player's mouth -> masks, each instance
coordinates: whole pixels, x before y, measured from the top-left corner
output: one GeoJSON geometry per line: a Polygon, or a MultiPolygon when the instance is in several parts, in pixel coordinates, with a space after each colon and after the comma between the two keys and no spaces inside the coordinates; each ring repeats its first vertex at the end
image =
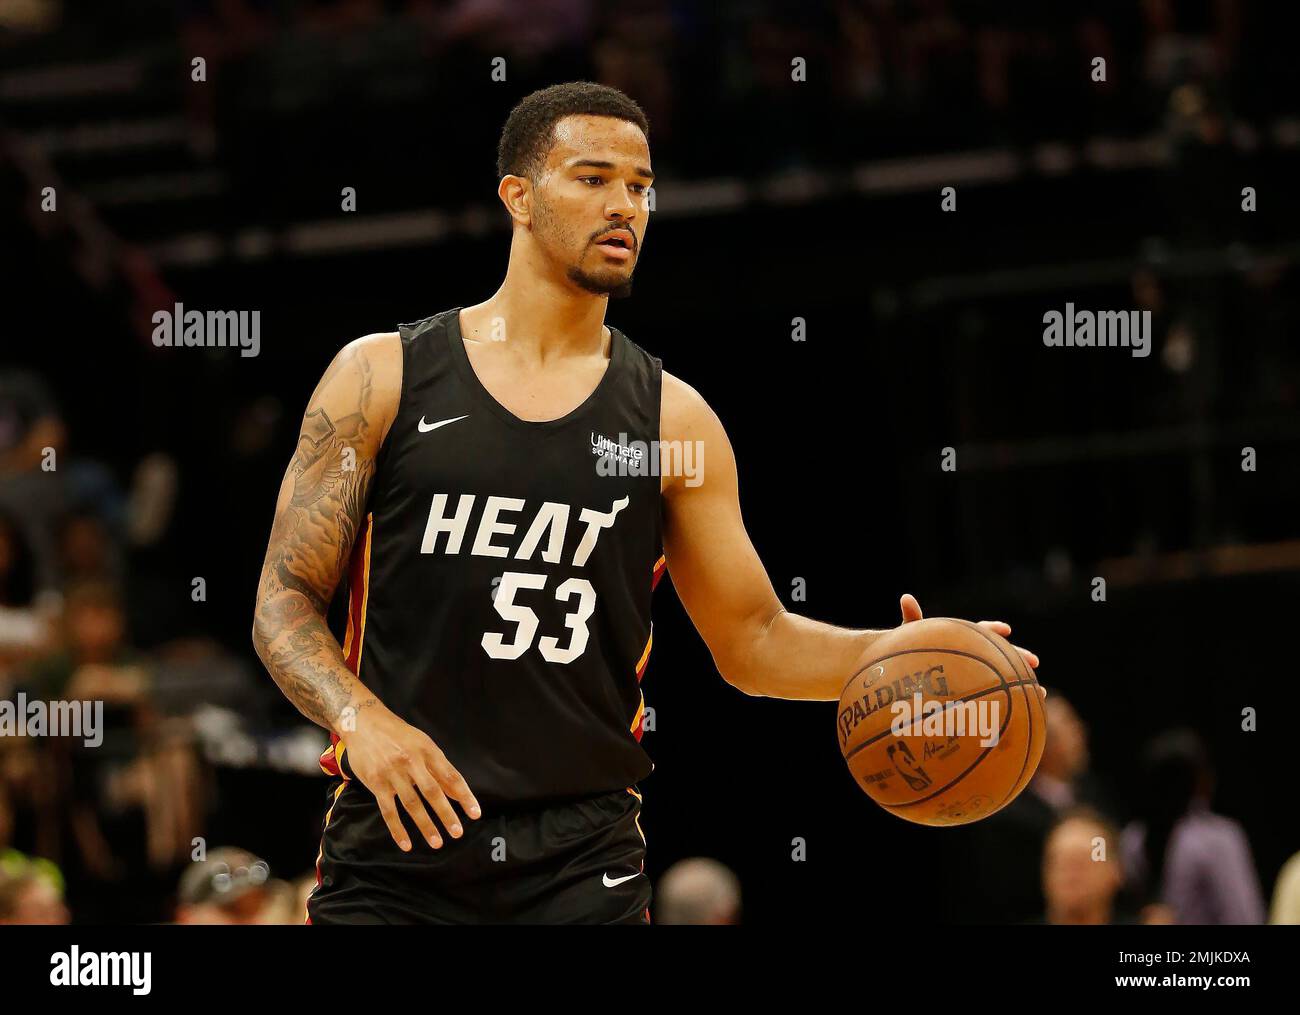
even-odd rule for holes
{"type": "Polygon", "coordinates": [[[608,257],[625,261],[631,258],[633,252],[634,242],[632,233],[627,230],[619,229],[607,233],[596,244],[608,257]]]}

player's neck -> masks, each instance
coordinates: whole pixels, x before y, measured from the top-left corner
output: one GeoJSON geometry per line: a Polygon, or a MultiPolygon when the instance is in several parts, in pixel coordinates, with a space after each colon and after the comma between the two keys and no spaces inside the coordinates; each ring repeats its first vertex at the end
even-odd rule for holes
{"type": "Polygon", "coordinates": [[[526,280],[513,264],[499,290],[485,302],[465,309],[461,316],[462,333],[467,340],[487,342],[507,340],[514,356],[541,366],[552,359],[598,354],[606,349],[604,321],[608,298],[575,290],[570,282],[540,278],[530,272],[526,280]]]}

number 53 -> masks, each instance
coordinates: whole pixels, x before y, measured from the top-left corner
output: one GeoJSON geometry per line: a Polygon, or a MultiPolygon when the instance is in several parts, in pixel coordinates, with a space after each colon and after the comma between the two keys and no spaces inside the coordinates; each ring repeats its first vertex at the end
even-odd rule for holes
{"type": "MultiPolygon", "coordinates": [[[[496,659],[518,659],[531,645],[538,629],[538,617],[532,609],[515,603],[514,596],[519,589],[543,590],[548,579],[547,575],[506,571],[502,574],[494,601],[496,611],[503,618],[517,625],[513,640],[507,644],[500,632],[486,632],[480,643],[490,657],[496,659]]],[[[558,638],[545,635],[538,640],[539,651],[547,662],[566,664],[572,662],[584,652],[589,638],[587,623],[595,608],[596,593],[588,579],[572,577],[561,583],[555,591],[555,599],[565,602],[577,597],[577,607],[565,617],[566,626],[573,632],[569,645],[561,649],[558,638]]]]}

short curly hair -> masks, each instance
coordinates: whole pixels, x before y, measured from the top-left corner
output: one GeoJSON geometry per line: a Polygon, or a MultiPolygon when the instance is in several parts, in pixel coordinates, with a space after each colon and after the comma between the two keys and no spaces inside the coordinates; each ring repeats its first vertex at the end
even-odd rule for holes
{"type": "Polygon", "coordinates": [[[558,121],[570,115],[606,116],[633,122],[649,139],[649,121],[640,106],[620,90],[593,82],[579,81],[554,85],[529,94],[516,105],[507,118],[498,144],[497,176],[515,175],[534,181],[553,143],[553,129],[558,121]]]}

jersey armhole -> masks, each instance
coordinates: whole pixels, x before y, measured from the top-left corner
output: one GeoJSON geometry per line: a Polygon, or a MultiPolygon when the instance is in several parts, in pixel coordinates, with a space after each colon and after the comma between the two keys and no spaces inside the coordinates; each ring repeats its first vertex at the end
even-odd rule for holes
{"type": "Polygon", "coordinates": [[[404,403],[406,386],[405,381],[407,370],[407,359],[408,341],[401,335],[400,326],[397,334],[400,351],[400,375],[398,379],[398,401],[387,429],[375,457],[375,477],[372,481],[372,494],[377,485],[377,479],[387,459],[389,450],[392,444],[394,431],[400,418],[404,403]]]}
{"type": "MultiPolygon", "coordinates": [[[[662,452],[663,433],[662,435],[663,363],[661,358],[652,356],[653,370],[653,402],[655,413],[655,438],[662,452]]],[[[658,495],[656,504],[655,525],[654,567],[657,567],[659,559],[664,556],[663,539],[663,519],[664,501],[661,476],[655,475],[655,482],[658,495]]],[[[658,458],[662,462],[662,455],[658,458]]]]}

